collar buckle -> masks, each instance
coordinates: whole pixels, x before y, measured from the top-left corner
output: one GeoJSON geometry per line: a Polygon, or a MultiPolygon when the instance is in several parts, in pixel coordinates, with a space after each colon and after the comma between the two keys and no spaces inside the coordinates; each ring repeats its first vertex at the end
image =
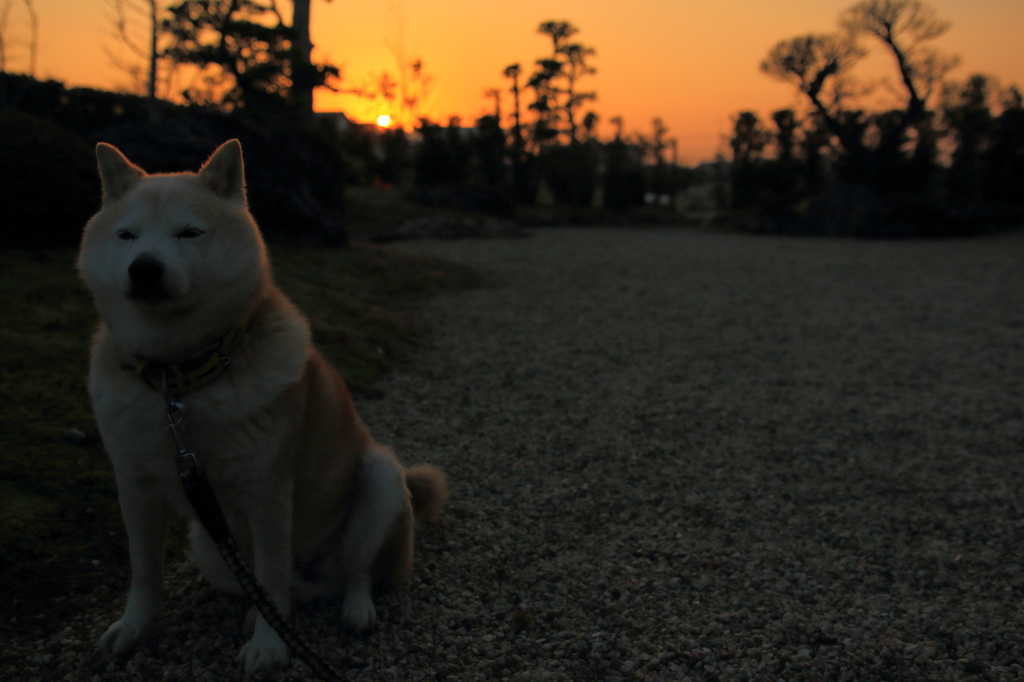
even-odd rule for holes
{"type": "Polygon", "coordinates": [[[249,321],[245,320],[223,337],[198,352],[190,358],[180,363],[163,363],[153,360],[136,356],[136,364],[126,363],[121,364],[122,369],[137,376],[153,389],[162,389],[166,395],[171,387],[177,397],[203,387],[213,382],[227,369],[231,362],[231,354],[238,346],[242,337],[247,330],[249,321]]]}

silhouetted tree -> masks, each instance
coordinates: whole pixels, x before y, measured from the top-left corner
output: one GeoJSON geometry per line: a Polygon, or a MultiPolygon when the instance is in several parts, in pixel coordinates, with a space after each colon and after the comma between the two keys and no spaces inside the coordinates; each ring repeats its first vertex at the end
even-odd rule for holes
{"type": "Polygon", "coordinates": [[[555,59],[541,59],[536,62],[538,67],[527,83],[527,87],[534,89],[534,101],[528,107],[536,113],[536,118],[531,131],[531,140],[533,149],[538,152],[542,150],[551,143],[556,142],[560,127],[560,110],[558,102],[558,90],[554,79],[561,73],[562,63],[555,59]]]}
{"type": "Polygon", "coordinates": [[[483,94],[486,97],[493,99],[494,105],[494,115],[498,120],[500,125],[501,115],[501,90],[496,88],[490,88],[485,90],[483,94]]]}
{"type": "Polygon", "coordinates": [[[792,109],[784,109],[773,112],[772,117],[775,128],[773,136],[775,156],[772,164],[771,181],[778,195],[780,205],[788,208],[798,200],[798,196],[805,183],[804,178],[807,168],[797,157],[797,139],[800,123],[792,109]]]}
{"type": "Polygon", "coordinates": [[[327,64],[311,65],[297,63],[295,47],[297,32],[285,23],[273,0],[184,0],[168,9],[169,17],[162,22],[161,32],[168,37],[169,44],[164,53],[173,63],[194,65],[199,71],[197,79],[183,94],[190,102],[216,105],[228,111],[244,107],[268,110],[305,106],[295,101],[293,87],[297,79],[303,90],[325,83],[329,77],[338,75],[337,68],[327,64]]]}
{"type": "Polygon", "coordinates": [[[462,129],[459,117],[451,117],[446,128],[422,118],[418,128],[421,138],[415,160],[415,188],[412,196],[418,201],[427,205],[485,212],[502,215],[511,215],[514,203],[506,173],[505,158],[506,135],[497,116],[485,115],[476,120],[476,128],[462,129]]]}
{"type": "Polygon", "coordinates": [[[530,106],[538,115],[534,130],[534,140],[536,148],[542,148],[549,142],[564,134],[568,142],[578,141],[577,111],[585,102],[596,100],[596,93],[589,91],[580,91],[578,85],[579,79],[597,72],[586,60],[595,54],[595,49],[576,42],[569,42],[570,38],[579,32],[578,28],[565,21],[547,21],[539,25],[538,32],[549,36],[552,41],[552,55],[536,61],[538,67],[528,83],[535,93],[535,101],[530,106]]]}
{"type": "Polygon", "coordinates": [[[503,70],[503,75],[511,81],[510,91],[513,95],[513,109],[514,123],[512,127],[512,142],[513,148],[517,153],[521,153],[523,145],[522,129],[520,111],[520,89],[519,85],[520,65],[516,63],[508,66],[503,70]]]}
{"type": "Polygon", "coordinates": [[[582,92],[577,89],[577,81],[584,76],[596,74],[596,69],[586,63],[587,57],[595,55],[595,50],[579,43],[571,43],[561,47],[561,54],[565,55],[566,65],[563,70],[566,81],[566,97],[564,107],[569,128],[568,134],[570,142],[578,141],[577,132],[576,113],[579,107],[585,103],[596,99],[596,93],[592,91],[586,91],[582,92]]]}
{"type": "Polygon", "coordinates": [[[523,126],[521,117],[520,90],[519,78],[521,71],[520,63],[509,64],[503,71],[503,75],[510,80],[509,92],[513,94],[513,123],[511,130],[508,151],[508,155],[512,164],[512,178],[513,194],[517,199],[528,196],[530,192],[530,186],[525,169],[526,165],[526,145],[523,133],[523,126]]]}
{"type": "Polygon", "coordinates": [[[983,183],[986,174],[983,165],[993,133],[994,121],[989,105],[991,93],[988,79],[982,75],[974,75],[964,85],[951,85],[946,89],[943,106],[943,115],[946,126],[955,143],[950,170],[951,181],[951,192],[955,197],[965,199],[972,203],[980,203],[983,199],[983,183]]]}
{"type": "Polygon", "coordinates": [[[596,138],[596,127],[600,117],[599,115],[592,111],[588,111],[583,120],[583,127],[586,140],[592,140],[596,138]]]}
{"type": "Polygon", "coordinates": [[[985,184],[989,200],[1024,206],[1024,99],[1021,92],[1015,85],[1006,90],[1001,103],[1002,111],[995,121],[993,126],[991,144],[987,153],[988,175],[985,184]]]}
{"type": "Polygon", "coordinates": [[[292,96],[295,106],[296,112],[308,121],[312,119],[313,109],[313,92],[316,87],[323,84],[324,80],[321,76],[321,68],[313,64],[311,60],[312,43],[310,36],[310,0],[293,0],[293,10],[292,27],[295,33],[292,58],[294,65],[292,96]]]}
{"type": "Polygon", "coordinates": [[[614,139],[619,140],[623,139],[623,128],[624,122],[622,116],[615,116],[608,120],[615,126],[616,131],[614,139]]]}
{"type": "Polygon", "coordinates": [[[730,142],[733,153],[732,178],[733,190],[733,205],[741,209],[759,204],[758,190],[760,186],[763,152],[771,142],[772,137],[770,132],[764,128],[758,116],[753,112],[746,111],[739,114],[734,123],[734,133],[730,142]]]}
{"type": "Polygon", "coordinates": [[[477,119],[475,133],[472,138],[472,151],[477,167],[475,175],[489,188],[496,188],[503,187],[505,183],[505,133],[500,124],[501,118],[499,114],[483,116],[477,119]]]}
{"type": "Polygon", "coordinates": [[[849,153],[859,153],[863,146],[860,136],[843,125],[844,100],[848,98],[850,91],[848,70],[867,54],[849,37],[838,34],[811,34],[779,42],[761,64],[761,70],[768,75],[789,82],[794,82],[807,97],[820,117],[849,153]]]}
{"type": "Polygon", "coordinates": [[[790,108],[773,112],[772,117],[776,127],[775,140],[776,152],[778,160],[785,163],[792,162],[795,158],[796,133],[799,126],[795,113],[790,108]]]}
{"type": "Polygon", "coordinates": [[[110,13],[108,19],[120,44],[137,59],[142,61],[143,67],[137,62],[127,62],[117,56],[110,54],[113,64],[132,78],[133,89],[143,90],[150,99],[156,98],[160,56],[157,45],[159,36],[161,3],[156,0],[105,0],[110,13]],[[147,25],[143,28],[138,25],[136,17],[143,17],[147,25]]]}
{"type": "Polygon", "coordinates": [[[29,15],[30,22],[29,63],[28,75],[35,77],[38,56],[39,36],[39,22],[38,13],[34,4],[34,0],[23,0],[24,4],[29,15]]]}
{"type": "Polygon", "coordinates": [[[907,129],[916,125],[925,118],[927,102],[943,79],[959,62],[959,57],[942,54],[924,44],[942,36],[949,29],[949,22],[939,19],[932,8],[917,0],[865,0],[845,11],[840,20],[841,25],[853,34],[867,34],[880,40],[896,60],[907,101],[902,111],[882,130],[878,146],[883,155],[890,155],[905,142],[907,129]]]}
{"type": "Polygon", "coordinates": [[[410,145],[408,137],[403,127],[393,127],[385,130],[381,133],[381,139],[384,155],[382,166],[381,179],[386,183],[397,186],[404,181],[406,172],[409,167],[409,153],[410,145]]]}
{"type": "Polygon", "coordinates": [[[563,205],[579,208],[591,206],[593,196],[593,192],[597,179],[598,154],[595,146],[577,142],[553,147],[547,150],[542,158],[545,178],[548,182],[557,202],[563,205]]]}
{"type": "Polygon", "coordinates": [[[827,165],[834,155],[835,150],[831,146],[832,135],[827,124],[819,112],[812,112],[805,121],[799,147],[804,166],[805,191],[811,195],[821,192],[826,183],[827,175],[827,165]]]}
{"type": "Polygon", "coordinates": [[[469,154],[460,132],[460,120],[456,117],[451,117],[447,127],[443,127],[424,118],[420,120],[419,132],[422,140],[415,164],[417,184],[422,186],[439,185],[453,185],[463,181],[469,154]]]}
{"type": "Polygon", "coordinates": [[[941,133],[936,127],[937,114],[929,109],[914,127],[913,151],[909,160],[906,186],[915,190],[923,191],[929,188],[933,183],[938,171],[939,143],[941,133]]]}
{"type": "Polygon", "coordinates": [[[646,189],[659,195],[670,194],[674,191],[673,180],[674,165],[666,164],[665,151],[672,145],[672,141],[668,140],[666,136],[668,129],[661,118],[657,117],[652,120],[652,135],[649,139],[642,135],[638,135],[638,141],[648,165],[646,189]]]}
{"type": "Polygon", "coordinates": [[[501,118],[497,115],[482,116],[476,120],[476,127],[470,143],[472,156],[470,162],[472,170],[469,185],[473,193],[472,200],[474,208],[494,214],[505,215],[512,215],[514,211],[514,202],[505,163],[505,146],[507,137],[501,125],[501,118]]]}
{"type": "MultiPolygon", "coordinates": [[[[950,25],[937,17],[933,9],[918,0],[863,0],[843,12],[839,22],[844,33],[809,35],[782,41],[771,50],[760,66],[766,74],[795,84],[807,97],[817,118],[842,145],[833,167],[840,178],[870,187],[881,195],[925,191],[934,181],[935,160],[938,154],[938,133],[935,129],[936,116],[927,105],[944,77],[958,62],[957,57],[944,55],[928,46],[929,42],[944,34],[950,25]],[[851,100],[861,93],[849,70],[867,53],[855,40],[861,35],[876,38],[893,57],[898,68],[900,89],[906,100],[893,109],[870,114],[850,107],[851,100]]],[[[808,156],[808,164],[821,161],[808,156]]]]}
{"type": "Polygon", "coordinates": [[[733,151],[733,162],[737,165],[743,165],[750,164],[761,158],[762,153],[771,141],[771,133],[765,130],[756,114],[748,111],[739,113],[734,125],[734,133],[731,143],[733,151]]]}
{"type": "Polygon", "coordinates": [[[637,146],[629,144],[621,134],[604,146],[606,168],[604,205],[609,209],[616,212],[623,212],[642,204],[644,199],[645,185],[641,150],[637,146]]]}
{"type": "Polygon", "coordinates": [[[13,0],[5,0],[2,6],[0,6],[0,72],[6,72],[7,68],[8,45],[9,41],[8,36],[8,30],[9,22],[14,3],[13,0]]]}
{"type": "MultiPolygon", "coordinates": [[[[23,6],[28,16],[29,36],[27,42],[28,53],[27,66],[24,72],[33,77],[35,76],[39,39],[39,17],[33,0],[22,0],[16,4],[23,6]]],[[[6,71],[10,67],[8,63],[9,49],[12,43],[9,32],[10,24],[10,18],[15,7],[15,0],[5,0],[0,10],[0,71],[6,71]]]]}
{"type": "Polygon", "coordinates": [[[377,113],[385,113],[392,118],[392,127],[410,128],[414,122],[419,120],[419,109],[428,95],[434,78],[425,71],[423,59],[418,58],[402,63],[397,77],[387,70],[371,75],[370,80],[356,86],[344,86],[337,91],[355,95],[373,103],[377,113]]]}

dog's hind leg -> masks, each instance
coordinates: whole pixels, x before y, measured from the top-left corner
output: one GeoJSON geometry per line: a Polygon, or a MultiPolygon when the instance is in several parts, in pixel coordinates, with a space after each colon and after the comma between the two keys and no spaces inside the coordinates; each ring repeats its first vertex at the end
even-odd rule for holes
{"type": "MultiPolygon", "coordinates": [[[[350,628],[363,631],[376,623],[376,611],[372,602],[371,591],[377,572],[382,569],[376,561],[387,544],[386,556],[392,554],[395,541],[403,545],[409,545],[408,552],[401,552],[395,558],[407,564],[411,558],[411,506],[402,468],[390,450],[378,445],[371,445],[364,454],[357,477],[352,501],[340,544],[341,576],[345,584],[345,593],[342,609],[342,620],[350,628]]],[[[383,573],[389,573],[390,566],[383,573]]]]}

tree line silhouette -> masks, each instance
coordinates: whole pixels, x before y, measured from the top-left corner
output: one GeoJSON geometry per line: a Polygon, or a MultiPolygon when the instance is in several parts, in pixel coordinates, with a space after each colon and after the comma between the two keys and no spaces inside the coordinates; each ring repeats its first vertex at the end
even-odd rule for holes
{"type": "Polygon", "coordinates": [[[776,43],[760,66],[766,75],[795,84],[808,103],[804,115],[788,109],[772,113],[770,125],[748,110],[736,116],[732,140],[732,203],[742,224],[752,230],[894,236],[965,234],[1024,220],[1024,108],[1018,87],[999,88],[990,77],[977,74],[960,83],[945,78],[960,63],[957,57],[941,53],[930,44],[951,26],[920,0],[865,0],[842,12],[837,33],[799,36],[776,43]],[[869,112],[857,106],[871,89],[853,80],[852,69],[867,53],[863,38],[883,47],[896,65],[896,92],[902,103],[888,110],[869,112]]]}
{"type": "Polygon", "coordinates": [[[576,40],[579,29],[568,21],[545,21],[538,26],[538,32],[551,40],[551,52],[535,60],[531,71],[516,62],[499,71],[508,83],[505,89],[491,88],[483,93],[494,100],[494,113],[481,116],[468,128],[459,117],[450,117],[445,125],[420,116],[412,130],[394,129],[385,132],[354,128],[344,139],[348,152],[358,157],[364,171],[359,181],[411,187],[411,197],[427,205],[512,215],[518,207],[538,205],[568,209],[557,213],[557,219],[581,219],[606,209],[624,214],[644,204],[652,197],[671,193],[693,177],[666,159],[666,151],[673,145],[660,118],[653,121],[653,135],[624,136],[622,118],[612,118],[617,131],[613,140],[601,141],[596,134],[599,115],[588,106],[598,99],[595,91],[586,89],[586,78],[597,72],[591,62],[597,50],[576,40]],[[503,93],[511,96],[512,112],[502,116],[503,93]],[[365,137],[380,135],[380,144],[374,148],[365,137]],[[367,153],[372,148],[384,152],[375,159],[367,153]]]}
{"type": "Polygon", "coordinates": [[[614,139],[604,143],[595,136],[599,115],[586,107],[598,96],[585,88],[586,78],[597,72],[591,63],[595,49],[576,40],[579,29],[568,21],[545,21],[537,29],[551,40],[551,52],[537,59],[530,72],[517,62],[502,70],[514,105],[509,126],[501,115],[502,90],[493,87],[485,94],[495,99],[495,112],[481,117],[469,128],[456,116],[441,124],[416,113],[430,81],[421,59],[401,60],[397,77],[385,71],[368,84],[354,85],[341,79],[337,66],[309,63],[308,50],[300,60],[295,49],[301,31],[286,25],[274,5],[256,0],[185,0],[169,7],[165,18],[159,24],[161,56],[175,66],[192,65],[193,79],[182,95],[191,103],[259,116],[303,118],[312,112],[308,93],[321,86],[374,100],[401,125],[382,131],[370,126],[354,127],[341,134],[340,148],[353,167],[349,180],[410,188],[412,197],[428,205],[511,215],[517,205],[552,204],[578,209],[604,209],[625,212],[643,204],[646,196],[669,193],[689,177],[664,157],[669,144],[663,122],[655,118],[653,136],[623,136],[621,118],[612,120],[618,128],[614,139]]]}
{"type": "Polygon", "coordinates": [[[506,83],[485,91],[495,108],[466,127],[457,116],[441,123],[419,115],[431,81],[420,58],[407,60],[399,48],[397,77],[385,71],[370,83],[354,86],[335,65],[310,61],[308,0],[297,0],[290,26],[271,0],[110,0],[118,33],[125,37],[124,3],[136,1],[149,22],[137,44],[152,47],[139,74],[145,98],[64,86],[0,72],[0,139],[11,180],[5,195],[14,216],[25,207],[22,234],[27,240],[43,240],[47,231],[36,226],[69,222],[68,217],[46,219],[19,188],[27,174],[10,160],[37,165],[41,178],[71,153],[78,183],[69,194],[84,215],[95,190],[87,144],[103,139],[129,148],[154,171],[196,166],[220,135],[242,136],[255,155],[277,160],[276,172],[265,178],[269,198],[261,209],[268,231],[288,239],[343,244],[341,187],[346,183],[391,185],[428,206],[517,217],[528,222],[684,221],[671,210],[675,198],[693,185],[718,206],[717,220],[755,231],[893,236],[963,234],[1024,220],[1024,109],[1021,92],[980,74],[958,83],[947,78],[959,60],[932,47],[950,26],[919,0],[863,0],[842,13],[835,33],[803,35],[778,42],[760,64],[764,74],[795,85],[806,106],[776,111],[764,122],[751,110],[738,113],[730,141],[732,158],[691,170],[676,164],[675,143],[661,119],[654,117],[650,134],[625,134],[622,117],[608,119],[616,131],[610,140],[598,137],[597,93],[590,86],[597,50],[579,40],[579,29],[568,21],[545,21],[536,30],[550,41],[550,49],[529,65],[514,63],[495,71],[506,83]],[[312,111],[312,91],[325,86],[384,104],[401,125],[385,130],[366,124],[339,131],[312,111]],[[852,76],[871,43],[882,48],[896,65],[892,90],[900,104],[879,112],[862,106],[872,89],[852,76]],[[155,96],[176,72],[185,106],[173,105],[155,96]]]}

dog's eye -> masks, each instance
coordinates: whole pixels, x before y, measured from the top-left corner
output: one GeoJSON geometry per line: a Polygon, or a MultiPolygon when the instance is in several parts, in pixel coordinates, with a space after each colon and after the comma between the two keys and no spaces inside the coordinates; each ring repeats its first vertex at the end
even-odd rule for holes
{"type": "Polygon", "coordinates": [[[122,240],[132,240],[136,239],[136,235],[126,230],[120,230],[115,233],[117,237],[122,240]]]}
{"type": "Polygon", "coordinates": [[[178,238],[184,238],[189,239],[198,237],[204,233],[203,231],[195,228],[186,228],[174,235],[178,238]]]}

